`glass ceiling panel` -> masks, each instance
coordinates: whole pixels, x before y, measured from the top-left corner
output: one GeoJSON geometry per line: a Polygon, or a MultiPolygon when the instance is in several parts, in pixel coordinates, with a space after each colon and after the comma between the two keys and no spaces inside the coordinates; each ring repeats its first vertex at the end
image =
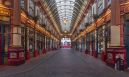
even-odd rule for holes
{"type": "Polygon", "coordinates": [[[75,0],[55,0],[57,5],[57,8],[60,20],[61,24],[62,31],[70,31],[71,22],[73,14],[74,4],[75,4],[75,0]]]}

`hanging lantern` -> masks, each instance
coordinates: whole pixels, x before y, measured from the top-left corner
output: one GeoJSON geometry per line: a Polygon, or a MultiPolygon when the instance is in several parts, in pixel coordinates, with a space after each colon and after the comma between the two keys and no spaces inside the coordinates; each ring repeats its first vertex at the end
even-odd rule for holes
{"type": "Polygon", "coordinates": [[[68,21],[65,17],[64,19],[64,23],[67,24],[68,22],[68,21]]]}

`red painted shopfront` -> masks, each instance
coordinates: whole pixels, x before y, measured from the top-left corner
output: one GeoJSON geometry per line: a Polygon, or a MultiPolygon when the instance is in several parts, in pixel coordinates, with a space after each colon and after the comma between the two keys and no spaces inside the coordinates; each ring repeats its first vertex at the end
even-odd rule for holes
{"type": "Polygon", "coordinates": [[[118,58],[120,58],[124,60],[124,66],[127,67],[126,56],[126,49],[123,47],[115,47],[111,48],[107,48],[107,56],[106,54],[107,57],[106,62],[109,66],[114,67],[115,67],[117,57],[118,58]]]}
{"type": "Polygon", "coordinates": [[[7,63],[8,55],[8,47],[10,43],[10,30],[11,24],[10,26],[11,20],[10,22],[11,18],[11,9],[8,8],[1,4],[0,5],[0,64],[7,64],[8,62],[7,63]]]}

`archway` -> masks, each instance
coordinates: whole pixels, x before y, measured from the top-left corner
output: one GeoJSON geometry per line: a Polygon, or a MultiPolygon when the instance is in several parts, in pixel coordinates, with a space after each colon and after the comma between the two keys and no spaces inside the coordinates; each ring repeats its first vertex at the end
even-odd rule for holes
{"type": "Polygon", "coordinates": [[[64,48],[71,48],[71,39],[69,38],[62,38],[61,41],[61,47],[64,48]]]}

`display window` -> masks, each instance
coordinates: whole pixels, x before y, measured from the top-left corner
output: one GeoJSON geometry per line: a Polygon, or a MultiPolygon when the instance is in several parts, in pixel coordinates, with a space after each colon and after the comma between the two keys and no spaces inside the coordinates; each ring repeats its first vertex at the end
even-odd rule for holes
{"type": "Polygon", "coordinates": [[[105,7],[104,8],[105,4],[105,0],[97,0],[98,10],[98,14],[101,14],[103,11],[105,7]]]}
{"type": "Polygon", "coordinates": [[[34,32],[32,28],[30,28],[29,31],[29,46],[30,52],[33,52],[34,50],[34,37],[33,39],[34,35],[34,32]]]}
{"type": "Polygon", "coordinates": [[[102,52],[104,48],[104,34],[103,30],[104,32],[103,27],[99,27],[97,31],[98,31],[98,35],[97,33],[98,39],[97,37],[98,45],[98,53],[102,53],[102,52]]]}
{"type": "Polygon", "coordinates": [[[26,48],[25,47],[25,26],[23,24],[21,27],[21,43],[22,47],[26,48]]]}

